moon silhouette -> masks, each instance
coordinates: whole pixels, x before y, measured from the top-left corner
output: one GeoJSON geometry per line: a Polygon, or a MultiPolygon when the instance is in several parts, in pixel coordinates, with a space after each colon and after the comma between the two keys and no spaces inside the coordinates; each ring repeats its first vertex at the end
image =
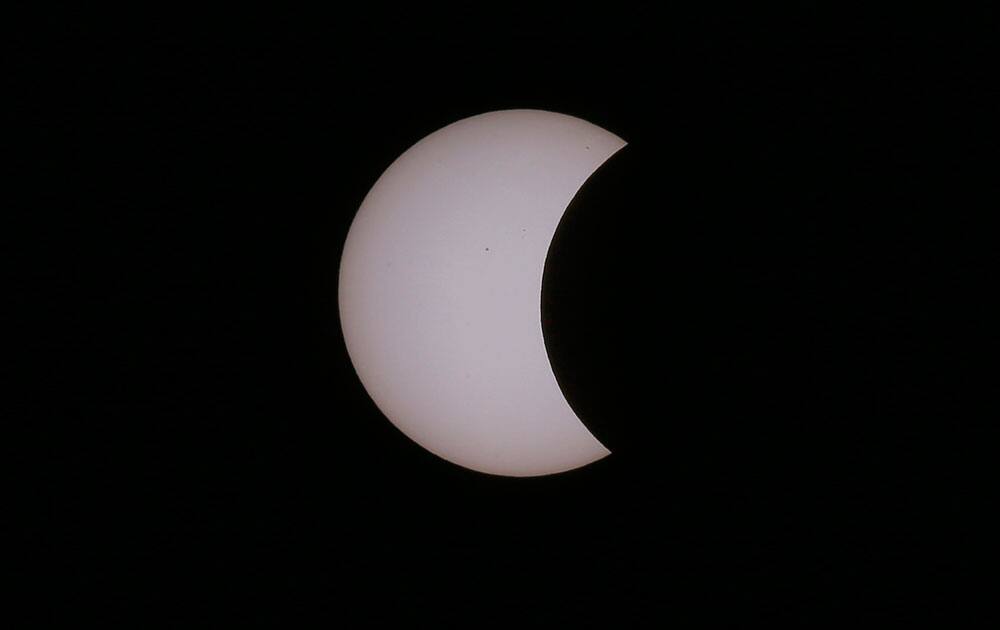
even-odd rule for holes
{"type": "Polygon", "coordinates": [[[479,472],[512,476],[534,476],[569,471],[605,457],[610,452],[585,427],[564,398],[548,360],[541,325],[541,291],[543,270],[550,243],[568,204],[590,175],[626,144],[621,138],[589,122],[570,116],[538,110],[504,110],[466,118],[434,132],[407,150],[383,173],[363,201],[350,228],[341,259],[338,296],[341,323],[348,354],[363,385],[381,412],[410,439],[448,461],[479,472]]]}

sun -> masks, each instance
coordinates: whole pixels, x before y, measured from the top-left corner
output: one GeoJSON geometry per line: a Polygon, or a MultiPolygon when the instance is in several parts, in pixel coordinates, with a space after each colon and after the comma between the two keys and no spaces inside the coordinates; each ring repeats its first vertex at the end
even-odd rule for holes
{"type": "Polygon", "coordinates": [[[480,472],[516,476],[544,475],[574,469],[606,456],[610,452],[589,432],[569,406],[555,378],[545,348],[540,315],[542,274],[551,240],[570,201],[592,173],[626,144],[620,137],[581,119],[539,110],[506,110],[469,117],[431,134],[402,154],[380,177],[362,203],[348,233],[341,262],[339,292],[341,324],[350,358],[364,387],[387,418],[413,441],[449,461],[480,472]]]}

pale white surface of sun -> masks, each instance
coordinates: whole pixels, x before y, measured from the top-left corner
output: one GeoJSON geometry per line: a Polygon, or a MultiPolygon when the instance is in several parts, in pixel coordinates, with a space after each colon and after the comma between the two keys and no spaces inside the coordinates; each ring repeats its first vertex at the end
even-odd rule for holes
{"type": "Polygon", "coordinates": [[[626,144],[622,139],[582,119],[538,110],[505,110],[467,118],[431,134],[402,154],[380,177],[363,202],[349,230],[341,262],[339,282],[340,317],[348,352],[362,384],[384,415],[409,438],[448,461],[480,472],[516,476],[552,474],[586,465],[610,453],[578,419],[559,389],[545,350],[540,313],[542,275],[549,246],[566,207],[589,176],[626,144]]]}

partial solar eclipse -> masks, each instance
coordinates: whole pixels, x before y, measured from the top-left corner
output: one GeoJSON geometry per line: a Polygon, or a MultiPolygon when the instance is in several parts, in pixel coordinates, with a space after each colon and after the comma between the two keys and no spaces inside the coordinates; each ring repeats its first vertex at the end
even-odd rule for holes
{"type": "Polygon", "coordinates": [[[339,311],[347,350],[361,382],[382,413],[408,437],[431,452],[455,464],[481,472],[512,476],[548,475],[581,467],[610,454],[574,414],[561,391],[546,354],[541,321],[542,275],[549,246],[567,206],[588,177],[626,144],[620,137],[581,119],[539,110],[505,110],[469,117],[432,133],[402,154],[379,178],[362,203],[349,230],[342,257],[339,278],[339,311]]]}

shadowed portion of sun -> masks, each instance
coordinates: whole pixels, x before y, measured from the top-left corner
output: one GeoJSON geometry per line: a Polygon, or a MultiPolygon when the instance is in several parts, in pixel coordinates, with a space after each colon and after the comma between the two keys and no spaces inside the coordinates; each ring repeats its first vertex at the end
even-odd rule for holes
{"type": "Polygon", "coordinates": [[[565,400],[549,364],[541,327],[541,287],[545,260],[557,226],[571,200],[590,175],[626,144],[621,138],[582,119],[538,110],[506,110],[469,117],[431,134],[402,154],[380,177],[363,202],[351,226],[342,256],[339,279],[339,310],[349,356],[364,387],[385,416],[406,435],[431,452],[455,464],[486,473],[513,476],[536,476],[571,470],[607,456],[610,452],[585,428],[565,400]]]}

